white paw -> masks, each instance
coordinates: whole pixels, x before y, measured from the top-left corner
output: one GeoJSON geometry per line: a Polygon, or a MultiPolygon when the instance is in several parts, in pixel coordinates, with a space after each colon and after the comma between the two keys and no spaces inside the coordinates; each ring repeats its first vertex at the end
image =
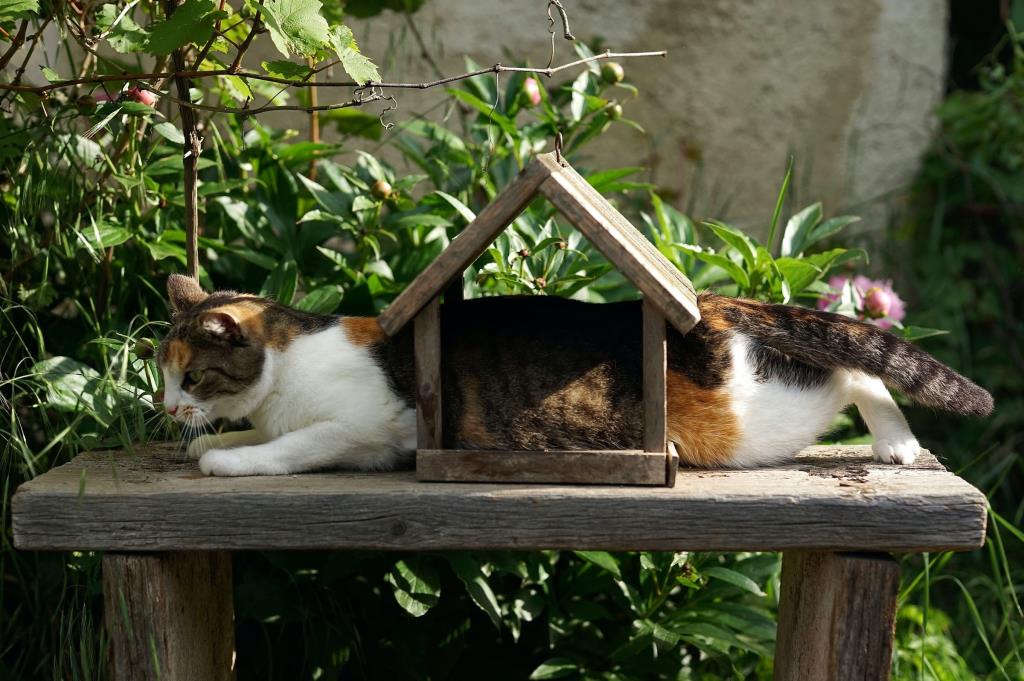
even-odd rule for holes
{"type": "Polygon", "coordinates": [[[208,435],[201,435],[190,442],[187,449],[187,455],[189,459],[199,459],[202,455],[216,446],[217,442],[216,436],[208,435]]]}
{"type": "Polygon", "coordinates": [[[246,459],[235,451],[224,449],[211,449],[204,454],[203,453],[199,461],[199,466],[202,473],[209,476],[243,476],[252,474],[251,467],[245,460],[246,459]]]}
{"type": "Polygon", "coordinates": [[[880,462],[904,465],[912,464],[920,450],[919,443],[911,434],[904,437],[888,438],[876,437],[872,447],[875,460],[880,462]]]}

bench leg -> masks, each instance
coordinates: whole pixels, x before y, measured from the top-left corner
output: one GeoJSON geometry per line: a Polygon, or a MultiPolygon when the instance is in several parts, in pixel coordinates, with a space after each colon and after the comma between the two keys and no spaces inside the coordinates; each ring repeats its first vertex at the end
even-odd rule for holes
{"type": "Polygon", "coordinates": [[[110,640],[109,668],[112,681],[144,679],[208,679],[214,681],[226,681],[234,678],[234,634],[231,559],[228,552],[195,552],[160,553],[108,553],[103,556],[103,582],[105,621],[110,640]]]}
{"type": "Polygon", "coordinates": [[[774,677],[778,681],[809,681],[884,680],[890,677],[897,595],[899,583],[899,565],[889,554],[813,552],[784,552],[781,585],[774,677]]]}

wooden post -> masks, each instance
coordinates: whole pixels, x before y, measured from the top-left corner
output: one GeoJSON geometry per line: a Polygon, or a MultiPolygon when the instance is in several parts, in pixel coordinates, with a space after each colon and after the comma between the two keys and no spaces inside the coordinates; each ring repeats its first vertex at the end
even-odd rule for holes
{"type": "Polygon", "coordinates": [[[231,564],[230,553],[190,551],[166,553],[108,553],[103,556],[103,582],[105,621],[110,638],[110,680],[115,681],[133,681],[141,679],[208,679],[214,681],[226,681],[234,678],[234,633],[231,564]]]}
{"type": "Polygon", "coordinates": [[[441,328],[439,299],[435,297],[415,316],[414,337],[414,352],[416,380],[417,428],[417,449],[439,449],[443,448],[441,382],[441,328]]]}
{"type": "Polygon", "coordinates": [[[666,341],[666,323],[664,317],[646,298],[643,302],[643,384],[644,428],[644,450],[648,452],[659,452],[663,453],[667,451],[666,431],[666,368],[667,364],[666,341]]]}
{"type": "Polygon", "coordinates": [[[666,320],[664,316],[646,297],[643,303],[643,338],[642,342],[644,430],[644,451],[665,453],[665,486],[674,487],[678,466],[678,455],[674,448],[669,445],[667,438],[667,382],[666,375],[667,365],[666,320]]]}
{"type": "Polygon", "coordinates": [[[777,681],[840,681],[888,679],[890,675],[899,574],[899,564],[889,554],[790,551],[784,553],[774,676],[777,681]]]}

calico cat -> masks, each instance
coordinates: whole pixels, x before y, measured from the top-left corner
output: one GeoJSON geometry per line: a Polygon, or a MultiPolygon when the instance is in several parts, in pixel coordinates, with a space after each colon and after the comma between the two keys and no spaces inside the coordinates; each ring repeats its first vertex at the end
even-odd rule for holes
{"type": "MultiPolygon", "coordinates": [[[[225,291],[206,294],[194,279],[173,274],[167,284],[174,321],[156,356],[165,381],[164,407],[176,420],[196,427],[220,418],[249,420],[252,430],[202,435],[187,448],[205,474],[229,476],[286,474],[328,468],[389,469],[410,455],[416,445],[412,328],[389,339],[373,318],[324,316],[297,311],[261,297],[225,291]]],[[[706,467],[750,467],[780,462],[816,440],[841,408],[854,402],[874,437],[874,456],[879,461],[910,465],[920,448],[886,386],[892,386],[920,404],[962,415],[986,416],[993,408],[991,395],[920,349],[874,326],[834,314],[706,294],[698,297],[702,321],[685,337],[668,327],[667,434],[685,464],[706,467]]],[[[642,448],[641,303],[635,302],[597,305],[550,297],[473,299],[442,309],[444,429],[447,447],[509,450],[642,448]]]]}

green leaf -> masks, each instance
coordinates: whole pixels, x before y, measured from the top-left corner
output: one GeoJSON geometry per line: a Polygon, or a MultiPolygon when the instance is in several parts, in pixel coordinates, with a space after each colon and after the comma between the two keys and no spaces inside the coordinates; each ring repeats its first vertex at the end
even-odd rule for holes
{"type": "Polygon", "coordinates": [[[155,55],[162,56],[168,55],[174,50],[187,44],[206,42],[212,35],[214,24],[218,16],[214,0],[186,0],[185,4],[180,5],[169,19],[155,23],[150,28],[150,34],[147,43],[147,50],[155,55]]]}
{"type": "Polygon", "coordinates": [[[777,199],[769,227],[769,231],[766,245],[768,249],[772,248],[774,241],[779,219],[783,206],[793,175],[794,158],[791,154],[788,161],[787,168],[777,199]]]}
{"type": "MultiPolygon", "coordinates": [[[[183,171],[183,159],[181,153],[176,153],[156,160],[146,166],[145,171],[147,175],[155,177],[165,175],[180,175],[183,171]]],[[[201,170],[216,165],[212,159],[200,157],[196,163],[197,169],[201,170]]]]}
{"type": "Polygon", "coordinates": [[[272,297],[283,305],[291,305],[297,285],[298,273],[296,263],[290,260],[284,260],[274,269],[264,282],[259,295],[272,297]]]}
{"type": "Polygon", "coordinates": [[[154,242],[143,240],[141,241],[149,251],[151,256],[155,260],[161,260],[170,257],[174,258],[183,264],[186,262],[186,255],[184,249],[174,244],[163,242],[154,242]]]}
{"type": "Polygon", "coordinates": [[[41,66],[41,71],[44,77],[47,81],[51,83],[58,82],[62,80],[61,76],[52,69],[45,66],[41,66]]]}
{"type": "Polygon", "coordinates": [[[315,181],[308,178],[301,174],[296,174],[298,178],[318,203],[321,206],[329,213],[339,217],[347,215],[350,211],[351,205],[342,195],[331,192],[315,181]]]}
{"type": "Polygon", "coordinates": [[[102,147],[92,139],[77,134],[71,135],[61,134],[57,136],[62,150],[66,150],[76,160],[89,168],[96,169],[103,165],[105,157],[102,147]]]}
{"type": "Polygon", "coordinates": [[[823,222],[813,229],[811,233],[807,238],[804,245],[805,249],[818,242],[840,231],[847,226],[853,223],[860,221],[861,218],[857,216],[844,215],[831,218],[823,222]]]}
{"type": "Polygon", "coordinates": [[[790,290],[793,295],[797,294],[805,289],[823,274],[823,270],[808,261],[787,257],[782,257],[775,260],[777,267],[790,286],[790,290]]]}
{"type": "Polygon", "coordinates": [[[498,125],[503,131],[513,137],[517,135],[517,129],[515,123],[510,119],[499,112],[490,104],[480,99],[466,90],[458,89],[449,89],[448,93],[475,109],[498,125]]]}
{"type": "Polygon", "coordinates": [[[399,605],[410,614],[415,617],[419,617],[425,614],[440,601],[441,581],[436,571],[424,560],[420,558],[415,558],[409,563],[399,560],[385,578],[392,585],[395,598],[399,605]]]}
{"type": "Polygon", "coordinates": [[[747,264],[748,268],[753,269],[756,263],[756,259],[754,253],[754,248],[749,237],[727,224],[712,220],[702,223],[713,231],[721,240],[737,249],[743,259],[747,264]]]}
{"type": "Polygon", "coordinates": [[[136,24],[128,11],[118,20],[123,9],[114,4],[104,4],[96,14],[97,27],[106,35],[107,43],[117,52],[123,54],[139,52],[144,49],[149,38],[149,33],[136,24]]]}
{"type": "Polygon", "coordinates": [[[119,398],[124,396],[117,386],[94,369],[69,357],[57,356],[33,364],[32,371],[45,384],[48,406],[66,412],[80,413],[84,412],[102,424],[110,424],[117,415],[119,398]]]}
{"type": "Polygon", "coordinates": [[[270,32],[272,41],[280,53],[286,57],[296,54],[304,56],[314,56],[318,50],[328,43],[330,33],[328,24],[321,14],[321,0],[266,0],[261,7],[255,0],[245,0],[252,11],[262,11],[262,17],[270,32]]]}
{"type": "Polygon", "coordinates": [[[464,584],[472,600],[488,615],[495,627],[500,628],[501,618],[500,609],[495,596],[482,570],[481,565],[467,554],[458,553],[447,555],[448,560],[456,574],[464,584]]]}
{"type": "Polygon", "coordinates": [[[174,124],[166,121],[153,125],[153,130],[172,143],[181,145],[184,144],[184,137],[182,131],[177,128],[174,124]]]}
{"type": "Polygon", "coordinates": [[[602,551],[574,551],[576,555],[584,560],[593,564],[612,574],[617,578],[622,578],[621,571],[618,561],[610,553],[602,551]]]}
{"type": "Polygon", "coordinates": [[[350,77],[361,85],[373,81],[381,81],[380,75],[377,68],[370,59],[361,53],[351,31],[347,26],[342,25],[333,27],[330,32],[329,42],[337,54],[343,68],[350,77]]]}
{"type": "Polygon", "coordinates": [[[710,253],[695,251],[690,251],[695,257],[708,264],[716,266],[724,270],[729,277],[735,282],[745,288],[750,286],[750,280],[748,274],[735,263],[725,256],[710,253]]]}
{"type": "Polygon", "coordinates": [[[807,239],[812,230],[822,219],[822,204],[819,202],[807,207],[791,217],[787,223],[784,232],[780,252],[781,256],[796,256],[804,251],[807,239]]]}
{"type": "Polygon", "coordinates": [[[533,671],[529,677],[532,680],[539,680],[563,678],[575,674],[578,670],[577,664],[568,658],[555,657],[547,660],[540,665],[533,671]]]}
{"type": "Polygon", "coordinates": [[[722,567],[712,566],[701,570],[702,574],[721,580],[738,587],[755,595],[763,597],[765,594],[753,580],[737,571],[722,567]]]}
{"type": "Polygon", "coordinates": [[[351,135],[373,140],[381,139],[383,129],[377,116],[352,108],[343,108],[321,113],[322,120],[329,120],[335,124],[338,132],[343,135],[351,135]]]}
{"type": "Polygon", "coordinates": [[[336,285],[326,285],[314,289],[305,295],[295,306],[298,309],[317,314],[329,314],[335,312],[343,297],[343,292],[341,287],[336,285]]]}
{"type": "Polygon", "coordinates": [[[269,75],[290,80],[303,80],[311,73],[311,69],[305,65],[299,64],[286,60],[275,60],[271,61],[263,61],[261,65],[265,72],[269,75]]]}
{"type": "Polygon", "coordinates": [[[119,245],[127,241],[132,238],[132,233],[127,229],[123,227],[104,223],[99,223],[91,226],[83,227],[79,233],[83,238],[87,240],[92,248],[99,249],[103,249],[119,245]]]}
{"type": "Polygon", "coordinates": [[[589,174],[585,176],[589,184],[601,193],[605,193],[605,186],[616,184],[620,179],[646,170],[642,167],[622,167],[589,174]]]}
{"type": "Polygon", "coordinates": [[[0,22],[7,22],[19,19],[27,18],[30,13],[38,13],[39,7],[38,0],[3,0],[0,4],[0,22]]]}
{"type": "Polygon", "coordinates": [[[467,206],[457,198],[441,190],[435,190],[435,194],[439,196],[452,206],[469,224],[476,219],[476,214],[467,206]]]}
{"type": "Polygon", "coordinates": [[[950,333],[948,330],[911,326],[904,326],[901,330],[901,334],[904,340],[910,341],[914,341],[938,335],[944,335],[950,333]]]}

